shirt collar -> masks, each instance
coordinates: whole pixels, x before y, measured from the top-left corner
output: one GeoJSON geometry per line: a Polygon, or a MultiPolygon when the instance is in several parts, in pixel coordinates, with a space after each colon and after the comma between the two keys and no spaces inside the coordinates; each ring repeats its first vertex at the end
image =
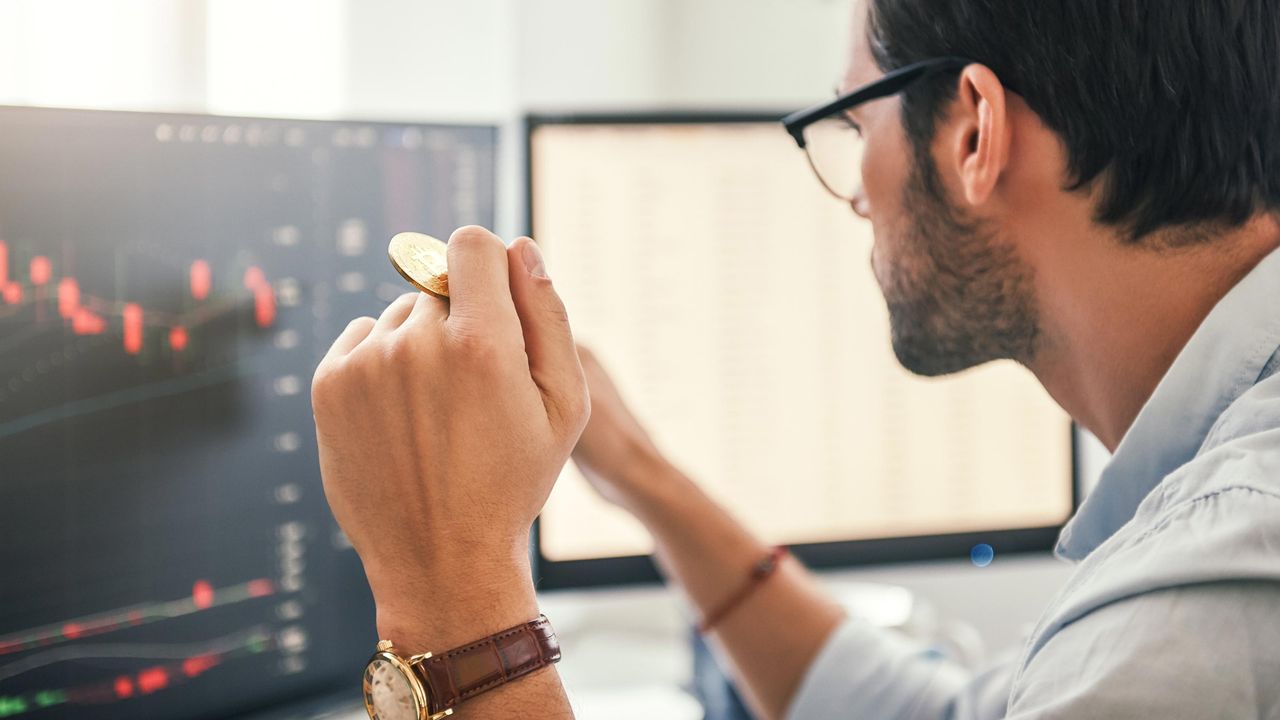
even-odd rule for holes
{"type": "Polygon", "coordinates": [[[1060,534],[1056,554],[1065,559],[1080,561],[1133,517],[1140,503],[1164,477],[1194,458],[1216,420],[1231,403],[1256,383],[1280,344],[1280,257],[1280,249],[1270,253],[1214,307],[1174,361],[1122,439],[1096,485],[1060,534]]]}

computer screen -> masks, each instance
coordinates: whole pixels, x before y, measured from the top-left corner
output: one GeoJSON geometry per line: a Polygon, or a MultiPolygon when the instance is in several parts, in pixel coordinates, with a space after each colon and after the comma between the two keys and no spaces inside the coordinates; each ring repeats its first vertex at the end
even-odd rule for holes
{"type": "Polygon", "coordinates": [[[352,700],[360,696],[358,673],[376,641],[371,598],[358,560],[329,515],[319,480],[309,393],[311,372],[350,318],[376,313],[407,287],[387,262],[386,242],[395,231],[416,230],[446,236],[459,224],[494,221],[494,127],[299,121],[0,107],[0,568],[0,718],[77,720],[240,717],[250,710],[316,692],[349,688],[352,700]]]}
{"type": "MultiPolygon", "coordinates": [[[[1075,506],[1071,423],[1028,371],[1010,362],[994,363],[949,378],[919,379],[901,368],[891,350],[886,307],[870,268],[871,226],[822,190],[801,151],[772,116],[532,117],[528,131],[530,233],[540,242],[578,340],[593,348],[642,423],[670,459],[768,541],[792,545],[798,556],[817,566],[968,555],[981,542],[1000,552],[1048,548],[1075,506]]],[[[544,588],[654,579],[648,535],[634,519],[601,500],[572,465],[565,469],[538,524],[538,565],[544,588]]]]}

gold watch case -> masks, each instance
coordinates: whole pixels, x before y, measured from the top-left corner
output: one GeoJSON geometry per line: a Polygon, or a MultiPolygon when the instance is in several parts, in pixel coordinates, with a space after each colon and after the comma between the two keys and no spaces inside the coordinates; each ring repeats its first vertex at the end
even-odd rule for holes
{"type": "Polygon", "coordinates": [[[362,679],[362,688],[365,707],[371,720],[399,720],[407,712],[411,714],[413,720],[440,720],[451,715],[454,711],[450,708],[434,714],[429,713],[429,691],[418,675],[413,666],[431,657],[431,652],[404,658],[397,654],[391,641],[383,640],[378,643],[376,651],[367,664],[362,679]],[[405,687],[398,690],[392,688],[390,696],[384,693],[380,696],[380,687],[387,687],[385,676],[387,671],[393,671],[404,681],[405,687]],[[384,716],[376,706],[380,701],[408,702],[412,708],[402,706],[384,716]]]}

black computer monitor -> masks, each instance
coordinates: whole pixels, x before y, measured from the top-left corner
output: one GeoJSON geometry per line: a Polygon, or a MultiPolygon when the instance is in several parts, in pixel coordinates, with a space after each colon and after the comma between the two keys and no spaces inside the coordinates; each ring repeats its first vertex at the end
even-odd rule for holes
{"type": "Polygon", "coordinates": [[[351,317],[377,313],[397,294],[409,290],[388,263],[385,243],[395,231],[417,230],[444,236],[463,223],[493,224],[496,129],[476,126],[335,122],[0,107],[0,569],[0,718],[81,720],[232,717],[315,692],[348,689],[353,700],[360,696],[358,673],[376,643],[372,603],[359,562],[328,513],[319,480],[308,385],[315,365],[351,317]]]}
{"type": "MultiPolygon", "coordinates": [[[[955,377],[931,380],[912,377],[898,365],[891,350],[885,305],[869,266],[871,226],[824,192],[774,113],[531,117],[527,129],[529,231],[541,244],[579,340],[593,346],[644,424],[673,460],[770,542],[788,544],[803,561],[822,567],[954,557],[988,563],[992,554],[1048,549],[1076,505],[1071,422],[1027,371],[1011,363],[992,364],[955,377]]],[[[536,560],[542,588],[653,581],[658,575],[649,557],[651,543],[637,522],[598,499],[572,465],[566,468],[538,524],[536,560]]]]}

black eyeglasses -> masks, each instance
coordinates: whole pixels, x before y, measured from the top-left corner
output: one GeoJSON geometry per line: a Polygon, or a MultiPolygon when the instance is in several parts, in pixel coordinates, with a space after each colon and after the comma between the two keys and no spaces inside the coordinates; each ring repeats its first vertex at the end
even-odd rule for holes
{"type": "Polygon", "coordinates": [[[846,116],[847,111],[863,103],[897,94],[921,79],[943,72],[961,69],[972,62],[956,57],[944,57],[914,63],[890,72],[877,81],[842,95],[832,101],[793,113],[783,119],[784,127],[806,153],[810,164],[822,185],[835,197],[852,203],[862,190],[861,168],[864,145],[860,129],[846,116]]]}

